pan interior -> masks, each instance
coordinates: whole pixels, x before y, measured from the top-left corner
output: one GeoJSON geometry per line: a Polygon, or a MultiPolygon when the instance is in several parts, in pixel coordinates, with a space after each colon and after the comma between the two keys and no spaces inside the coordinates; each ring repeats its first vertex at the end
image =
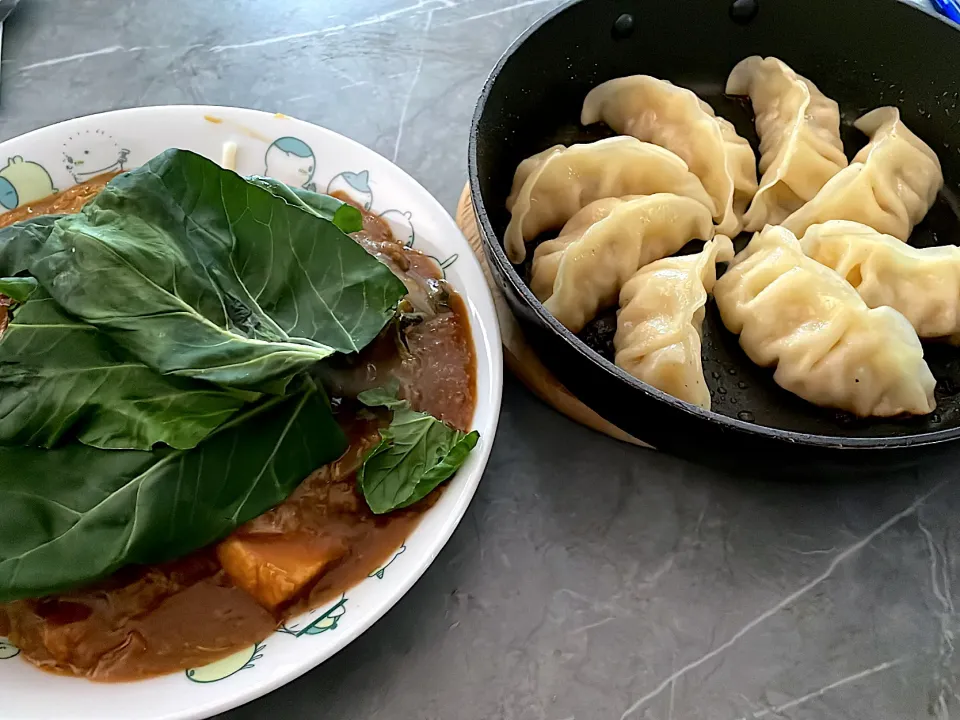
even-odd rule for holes
{"type": "MultiPolygon", "coordinates": [[[[838,21],[826,24],[809,2],[800,8],[789,0],[763,0],[757,19],[746,27],[731,22],[724,3],[678,2],[643,4],[647,20],[627,39],[617,39],[612,29],[619,15],[642,4],[638,2],[584,0],[551,18],[514,50],[490,85],[477,125],[476,154],[482,209],[500,239],[509,219],[504,206],[516,165],[526,157],[556,143],[589,142],[612,134],[605,126],[580,127],[579,112],[584,95],[595,85],[613,77],[642,73],[653,75],[694,90],[758,149],[750,102],[722,94],[727,75],[735,62],[751,54],[779,56],[841,105],[841,136],[850,159],[868,140],[851,125],[864,111],[886,104],[899,106],[905,122],[939,154],[946,182],[932,209],[910,238],[917,247],[960,243],[960,111],[957,93],[946,79],[931,76],[927,66],[911,56],[894,58],[882,50],[884,36],[898,35],[900,46],[913,33],[918,44],[925,38],[936,47],[960,48],[960,39],[952,29],[892,0],[854,0],[843,5],[843,15],[870,8],[868,27],[853,32],[866,37],[873,27],[881,35],[868,44],[857,43],[833,2],[810,1],[838,21]],[[680,16],[695,12],[702,19],[679,30],[680,16]],[[679,52],[676,44],[686,37],[688,51],[679,52]]],[[[771,370],[755,366],[740,349],[737,337],[725,329],[711,298],[703,328],[703,368],[716,414],[781,430],[834,437],[889,438],[960,428],[960,348],[936,342],[924,342],[925,357],[937,381],[937,410],[928,416],[890,419],[859,419],[845,412],[818,408],[776,386],[771,370]]],[[[615,328],[614,310],[597,317],[578,337],[589,347],[612,362],[612,335],[615,328]]],[[[750,237],[743,233],[736,241],[738,251],[750,237]]],[[[516,270],[526,279],[530,261],[516,270]]],[[[960,63],[960,51],[951,48],[948,53],[960,63]]],[[[693,243],[683,250],[696,251],[701,244],[693,243]]]]}

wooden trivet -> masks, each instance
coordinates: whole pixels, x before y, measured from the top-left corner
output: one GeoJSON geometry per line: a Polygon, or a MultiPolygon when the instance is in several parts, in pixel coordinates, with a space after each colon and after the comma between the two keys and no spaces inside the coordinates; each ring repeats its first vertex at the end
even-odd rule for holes
{"type": "Polygon", "coordinates": [[[526,341],[516,319],[510,310],[503,295],[492,276],[485,257],[468,186],[465,186],[459,202],[455,219],[480,263],[494,299],[502,337],[505,364],[528,388],[542,400],[574,421],[618,440],[645,447],[650,447],[607,421],[581,402],[562,385],[538,358],[526,341]]]}

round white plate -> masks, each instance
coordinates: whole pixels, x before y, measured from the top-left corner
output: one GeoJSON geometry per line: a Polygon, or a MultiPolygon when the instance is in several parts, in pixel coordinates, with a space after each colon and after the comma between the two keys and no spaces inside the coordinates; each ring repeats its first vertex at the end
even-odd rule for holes
{"type": "Polygon", "coordinates": [[[437,502],[386,565],[336,600],[285,624],[262,642],[215,664],[137,683],[101,684],[43,673],[17,656],[19,651],[0,637],[0,717],[21,719],[82,718],[101,720],[136,717],[146,720],[204,718],[242,704],[287,683],[335,654],[380,618],[407,591],[433,561],[459,523],[477,487],[495,437],[502,390],[502,364],[499,332],[492,300],[479,265],[463,235],[438,202],[412,178],[378,154],[329,130],[285,116],[243,109],[195,106],[169,106],[122,110],[70,120],[0,143],[0,211],[9,210],[108,171],[134,168],[169,147],[189,149],[221,162],[225,143],[236,143],[236,168],[239,173],[268,175],[295,186],[323,192],[343,190],[391,223],[397,238],[435,258],[468,305],[477,360],[477,404],[473,427],[480,432],[480,443],[437,502]]]}

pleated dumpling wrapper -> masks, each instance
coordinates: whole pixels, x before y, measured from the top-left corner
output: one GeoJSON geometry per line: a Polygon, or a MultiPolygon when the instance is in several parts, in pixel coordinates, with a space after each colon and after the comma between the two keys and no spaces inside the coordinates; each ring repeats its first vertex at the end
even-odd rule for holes
{"type": "Polygon", "coordinates": [[[535,251],[531,277],[531,288],[547,309],[562,324],[573,332],[579,332],[601,309],[616,305],[621,288],[640,267],[674,253],[692,239],[711,239],[714,231],[710,210],[701,203],[678,195],[661,193],[647,196],[603,199],[590,204],[578,213],[565,225],[558,238],[544,242],[535,251]]]}
{"type": "Polygon", "coordinates": [[[697,254],[665,258],[643,267],[626,283],[621,292],[615,339],[615,363],[635,377],[672,396],[705,409],[711,409],[710,395],[703,373],[701,355],[701,334],[707,298],[716,281],[716,263],[729,261],[733,256],[733,244],[727,236],[718,235],[697,254]]]}
{"type": "Polygon", "coordinates": [[[839,108],[836,102],[823,95],[814,84],[776,58],[751,56],[736,65],[728,78],[726,89],[727,94],[749,96],[754,110],[761,155],[759,166],[762,175],[757,192],[744,218],[745,228],[751,231],[761,230],[766,224],[777,224],[816,195],[826,182],[848,165],[839,133],[839,108]]]}
{"type": "Polygon", "coordinates": [[[915,248],[892,236],[883,234],[864,224],[841,220],[810,226],[800,242],[805,254],[846,278],[870,308],[889,306],[903,314],[922,338],[948,337],[955,342],[960,339],[960,247],[951,245],[923,248],[915,248]]]}
{"type": "Polygon", "coordinates": [[[524,160],[516,170],[511,193],[505,204],[512,217],[505,232],[504,244],[509,260],[517,265],[526,259],[525,242],[533,240],[542,232],[561,228],[571,217],[591,202],[605,198],[666,193],[681,195],[698,201],[714,213],[713,202],[700,181],[677,155],[654,144],[642,142],[633,137],[615,137],[591,143],[566,147],[558,145],[524,160]]]}
{"type": "Polygon", "coordinates": [[[769,226],[755,236],[715,285],[714,295],[726,328],[739,335],[740,345],[753,362],[765,367],[775,367],[774,380],[783,388],[816,405],[846,410],[862,417],[931,413],[935,408],[934,379],[923,357],[923,350],[915,330],[901,313],[889,307],[869,308],[856,291],[840,274],[803,254],[800,243],[790,231],[778,226],[769,226]]]}
{"type": "Polygon", "coordinates": [[[742,216],[758,188],[755,155],[748,142],[738,135],[731,123],[716,116],[712,108],[689,90],[650,76],[637,75],[610,80],[596,87],[587,95],[582,108],[581,123],[587,125],[603,121],[616,132],[659,145],[677,154],[701,181],[715,204],[715,219],[718,234],[736,235],[742,229],[742,216]]]}
{"type": "Polygon", "coordinates": [[[907,241],[913,228],[928,212],[944,182],[939,160],[934,151],[904,125],[897,107],[881,107],[864,115],[853,124],[872,139],[857,153],[852,164],[833,177],[812,200],[784,220],[783,225],[798,236],[803,235],[809,226],[831,220],[849,220],[866,224],[879,232],[907,241]]]}

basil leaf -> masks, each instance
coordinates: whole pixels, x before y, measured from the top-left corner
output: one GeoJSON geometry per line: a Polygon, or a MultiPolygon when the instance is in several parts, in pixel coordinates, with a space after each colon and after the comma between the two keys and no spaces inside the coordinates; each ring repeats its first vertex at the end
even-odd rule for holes
{"type": "Polygon", "coordinates": [[[38,286],[36,279],[29,277],[12,277],[8,278],[0,278],[0,295],[4,296],[18,303],[24,303],[37,290],[38,286]]]}
{"type": "Polygon", "coordinates": [[[247,181],[265,189],[295,206],[307,209],[332,222],[345,233],[357,232],[362,230],[362,214],[357,208],[332,196],[320,194],[300,188],[293,188],[275,179],[261,176],[250,176],[247,181]]]}
{"type": "MultiPolygon", "coordinates": [[[[104,449],[151,449],[157,442],[185,450],[195,446],[248,402],[258,400],[258,394],[236,390],[228,391],[206,382],[172,376],[160,376],[121,349],[97,328],[68,316],[42,288],[38,290],[22,305],[14,308],[12,321],[0,337],[0,443],[50,447],[74,436],[82,443],[104,449]]],[[[34,278],[0,279],[0,293],[22,301],[15,293],[17,285],[37,288],[34,278]]]]}
{"type": "Polygon", "coordinates": [[[67,312],[102,329],[141,361],[160,373],[197,378],[232,387],[282,393],[293,376],[336,351],[353,353],[368,344],[389,320],[405,291],[402,281],[331,222],[291,203],[192,152],[170,149],[140,168],[117,177],[78,214],[60,218],[29,270],[67,312]]]}
{"type": "Polygon", "coordinates": [[[381,442],[367,454],[357,476],[358,484],[372,512],[382,514],[411,505],[422,499],[456,472],[479,440],[479,434],[475,431],[464,433],[449,426],[428,414],[411,409],[407,401],[397,399],[395,388],[376,388],[359,394],[357,398],[367,406],[385,406],[393,411],[393,419],[388,427],[380,431],[381,442]]]}
{"type": "Polygon", "coordinates": [[[358,398],[362,403],[370,407],[382,406],[392,410],[402,408],[409,408],[409,404],[406,400],[402,400],[398,397],[400,385],[396,379],[391,379],[386,386],[373,388],[359,393],[358,398]]]}
{"type": "Polygon", "coordinates": [[[283,501],[311,471],[340,456],[347,444],[322,393],[311,387],[293,397],[270,399],[242,413],[190,451],[103,451],[76,444],[52,450],[0,447],[0,504],[4,518],[0,525],[0,602],[49,594],[97,580],[126,565],[159,562],[179,557],[220,539],[241,524],[283,501]]]}

